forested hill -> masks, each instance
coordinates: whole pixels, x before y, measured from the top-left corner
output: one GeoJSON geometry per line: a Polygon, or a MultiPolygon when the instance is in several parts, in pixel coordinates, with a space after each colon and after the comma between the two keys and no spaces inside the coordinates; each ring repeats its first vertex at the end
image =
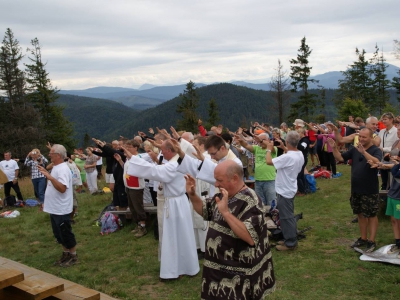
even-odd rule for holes
{"type": "MultiPolygon", "coordinates": [[[[171,125],[176,127],[177,121],[182,117],[176,111],[180,98],[176,97],[157,106],[143,111],[138,111],[116,102],[108,100],[68,95],[60,95],[58,103],[65,106],[64,115],[75,124],[75,137],[81,145],[85,134],[108,141],[116,139],[121,135],[131,138],[136,134],[138,130],[146,132],[149,127],[169,128],[171,125]]],[[[248,88],[227,83],[219,83],[198,88],[199,99],[198,115],[205,123],[208,118],[207,108],[211,97],[216,100],[221,124],[233,130],[242,125],[248,126],[253,121],[270,123],[275,126],[279,126],[278,114],[275,103],[270,92],[248,88]]],[[[336,110],[333,104],[332,99],[335,90],[326,89],[325,108],[316,110],[316,114],[324,114],[327,120],[336,120],[336,110]]],[[[290,104],[296,100],[297,94],[291,94],[290,104]]],[[[396,96],[395,91],[390,92],[393,100],[396,96]]],[[[319,94],[320,90],[309,90],[313,93],[319,94]]],[[[286,108],[286,116],[289,111],[290,103],[286,108]]]]}
{"type": "MultiPolygon", "coordinates": [[[[227,83],[222,83],[205,86],[197,89],[200,99],[197,111],[200,118],[205,122],[209,116],[207,111],[209,99],[214,98],[218,106],[219,115],[221,120],[220,123],[229,128],[234,129],[242,124],[249,125],[250,121],[268,122],[275,125],[279,125],[278,116],[276,106],[270,92],[248,88],[227,83]]],[[[180,100],[178,96],[168,101],[163,103],[156,107],[143,111],[133,120],[128,121],[124,127],[115,129],[114,136],[122,135],[132,137],[138,130],[145,131],[150,127],[169,128],[171,125],[176,126],[177,120],[182,117],[175,111],[180,100]]],[[[332,105],[325,109],[327,114],[332,116],[335,112],[332,105]]],[[[327,99],[332,98],[333,90],[327,90],[327,99]]]]}
{"type": "Polygon", "coordinates": [[[67,95],[62,95],[62,93],[57,101],[58,104],[65,107],[63,114],[74,124],[75,134],[75,138],[78,140],[78,144],[82,145],[83,138],[87,133],[90,137],[94,137],[109,140],[118,138],[118,136],[114,136],[114,132],[116,132],[131,120],[135,119],[139,112],[122,104],[109,100],[99,99],[86,97],[67,95]]]}

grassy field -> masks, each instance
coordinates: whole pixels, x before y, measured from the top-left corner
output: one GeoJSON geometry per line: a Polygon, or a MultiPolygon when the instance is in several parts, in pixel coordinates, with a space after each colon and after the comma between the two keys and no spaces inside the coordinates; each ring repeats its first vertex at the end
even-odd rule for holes
{"type": "MultiPolygon", "coordinates": [[[[100,235],[100,228],[93,225],[99,213],[111,200],[110,194],[95,196],[79,194],[79,214],[73,227],[78,243],[79,264],[69,268],[53,267],[53,262],[61,255],[61,249],[52,236],[49,216],[35,208],[20,208],[21,216],[15,219],[0,219],[0,255],[100,291],[120,299],[200,299],[201,273],[193,278],[184,277],[177,281],[165,283],[159,282],[159,264],[157,256],[158,243],[153,237],[153,232],[140,239],[135,239],[130,232],[133,228],[132,223],[116,233],[105,236],[100,235]]],[[[350,166],[338,166],[339,171],[344,175],[338,179],[317,179],[319,190],[314,194],[295,199],[295,213],[303,212],[304,218],[298,222],[299,230],[310,226],[314,228],[306,233],[307,238],[300,241],[297,251],[280,253],[273,249],[273,256],[277,285],[276,291],[268,299],[398,299],[400,292],[400,277],[399,266],[380,263],[359,261],[359,255],[348,246],[359,237],[358,225],[351,223],[353,216],[349,206],[350,180],[350,166]]],[[[394,242],[389,218],[381,214],[377,238],[377,248],[394,242]]],[[[33,192],[30,179],[20,181],[24,198],[33,197],[33,192]]],[[[0,194],[3,199],[3,189],[0,194]]]]}

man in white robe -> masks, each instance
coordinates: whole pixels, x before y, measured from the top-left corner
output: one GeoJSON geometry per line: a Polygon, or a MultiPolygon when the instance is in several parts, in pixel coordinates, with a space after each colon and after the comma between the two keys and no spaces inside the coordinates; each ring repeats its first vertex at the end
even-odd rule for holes
{"type": "Polygon", "coordinates": [[[130,160],[130,167],[128,171],[128,175],[138,176],[157,181],[162,182],[165,201],[164,207],[163,222],[162,244],[161,253],[160,279],[175,279],[182,275],[195,276],[200,270],[197,257],[195,241],[192,226],[192,220],[189,202],[185,192],[185,187],[186,183],[183,174],[176,172],[178,156],[170,140],[167,140],[162,143],[161,148],[164,158],[169,162],[164,165],[154,165],[134,156],[130,160]]]}

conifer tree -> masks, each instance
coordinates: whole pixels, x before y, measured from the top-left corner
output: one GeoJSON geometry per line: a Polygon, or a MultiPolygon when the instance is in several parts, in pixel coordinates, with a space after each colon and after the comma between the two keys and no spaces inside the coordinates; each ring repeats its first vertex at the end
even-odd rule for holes
{"type": "Polygon", "coordinates": [[[52,86],[48,73],[45,68],[46,64],[42,61],[41,49],[40,44],[37,38],[31,40],[31,47],[27,49],[30,53],[29,58],[31,64],[25,64],[27,77],[28,89],[29,93],[27,97],[34,107],[40,114],[42,122],[45,132],[46,140],[64,145],[68,149],[72,150],[75,146],[75,142],[72,137],[74,133],[72,125],[63,115],[63,107],[56,104],[58,97],[58,90],[52,86]]]}
{"type": "Polygon", "coordinates": [[[286,113],[289,102],[290,94],[289,96],[290,88],[289,79],[287,76],[287,72],[283,70],[283,66],[281,63],[280,59],[278,59],[278,64],[275,75],[271,79],[270,83],[269,83],[272,96],[275,101],[275,107],[278,112],[279,124],[284,123],[284,118],[286,113]]]}
{"type": "Polygon", "coordinates": [[[208,103],[208,109],[207,107],[208,115],[207,128],[211,128],[212,126],[216,126],[220,119],[219,114],[218,107],[215,98],[211,98],[209,102],[208,103]]]}
{"type": "Polygon", "coordinates": [[[291,67],[291,71],[290,76],[292,80],[291,84],[292,86],[291,92],[296,93],[299,89],[302,93],[299,97],[298,101],[291,105],[291,111],[289,117],[290,119],[294,119],[300,117],[306,120],[312,119],[316,107],[318,103],[318,95],[309,92],[309,83],[317,83],[318,81],[310,78],[311,71],[312,67],[309,66],[309,58],[312,52],[310,48],[306,43],[306,38],[304,37],[301,41],[301,45],[298,50],[298,54],[296,59],[290,59],[291,67]]]}
{"type": "Polygon", "coordinates": [[[0,53],[0,90],[5,91],[5,96],[10,104],[11,108],[14,109],[16,105],[23,104],[25,95],[25,82],[24,73],[19,67],[21,61],[23,57],[22,50],[17,39],[14,38],[14,35],[10,28],[7,28],[5,35],[3,39],[1,48],[0,53]]]}
{"type": "Polygon", "coordinates": [[[370,61],[371,66],[370,68],[371,84],[370,95],[372,99],[370,105],[371,111],[376,112],[380,115],[384,112],[384,108],[389,101],[390,97],[388,89],[390,88],[390,80],[387,79],[386,70],[389,66],[384,62],[386,61],[383,56],[383,53],[379,54],[379,49],[377,45],[375,47],[375,51],[370,61]]]}
{"type": "Polygon", "coordinates": [[[355,53],[358,59],[352,63],[354,64],[349,65],[346,71],[341,71],[345,79],[339,80],[339,88],[335,96],[335,103],[339,109],[344,99],[357,99],[362,101],[367,107],[371,107],[373,100],[371,96],[371,90],[370,65],[368,61],[365,56],[366,53],[364,49],[360,50],[356,47],[355,53]]]}
{"type": "Polygon", "coordinates": [[[180,94],[179,97],[181,99],[181,103],[177,107],[177,112],[182,114],[182,119],[177,121],[177,126],[178,130],[183,130],[193,132],[198,132],[197,123],[199,118],[196,111],[198,106],[199,98],[195,87],[195,83],[189,81],[186,86],[186,88],[183,93],[180,94]]]}

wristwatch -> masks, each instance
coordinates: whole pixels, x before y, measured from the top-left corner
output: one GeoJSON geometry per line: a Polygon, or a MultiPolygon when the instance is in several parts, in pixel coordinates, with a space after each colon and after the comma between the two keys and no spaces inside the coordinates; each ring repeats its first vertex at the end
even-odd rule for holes
{"type": "Polygon", "coordinates": [[[266,152],[271,152],[271,150],[267,149],[266,152]]]}

